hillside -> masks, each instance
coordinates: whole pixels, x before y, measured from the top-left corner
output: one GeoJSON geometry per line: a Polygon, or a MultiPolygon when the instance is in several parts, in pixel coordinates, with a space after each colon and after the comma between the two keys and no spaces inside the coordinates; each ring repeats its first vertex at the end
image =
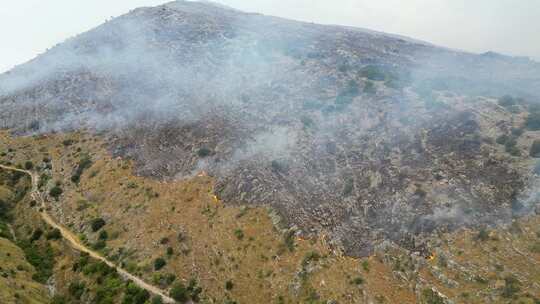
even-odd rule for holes
{"type": "MultiPolygon", "coordinates": [[[[79,237],[80,241],[133,274],[169,292],[175,282],[201,284],[203,301],[233,303],[316,303],[331,300],[346,303],[444,301],[482,303],[488,300],[502,303],[512,298],[530,302],[540,297],[537,240],[540,139],[540,63],[493,53],[474,54],[450,50],[412,39],[362,29],[306,23],[239,11],[205,2],[176,1],[161,6],[139,8],[58,45],[29,62],[0,76],[0,160],[5,164],[27,166],[41,179],[40,189],[52,218],[79,237]]],[[[96,299],[95,283],[84,276],[54,269],[51,276],[88,281],[82,299],[96,299]]],[[[59,248],[71,248],[58,260],[69,266],[81,258],[66,240],[54,240],[59,248]]],[[[108,299],[117,301],[130,292],[128,287],[111,293],[108,299]]],[[[28,213],[18,210],[13,221],[28,224],[28,213]]]]}

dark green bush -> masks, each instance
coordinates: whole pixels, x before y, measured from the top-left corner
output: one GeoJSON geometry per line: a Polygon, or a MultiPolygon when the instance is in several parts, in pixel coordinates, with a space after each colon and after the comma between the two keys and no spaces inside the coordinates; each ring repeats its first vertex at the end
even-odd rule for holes
{"type": "Polygon", "coordinates": [[[75,183],[79,183],[80,179],[80,178],[86,169],[90,168],[92,166],[92,162],[90,157],[86,154],[81,157],[81,158],[71,178],[71,181],[75,183]]]}
{"type": "Polygon", "coordinates": [[[170,297],[177,301],[181,303],[187,302],[189,300],[189,296],[187,288],[181,283],[176,283],[171,289],[169,293],[170,297]]]}
{"type": "Polygon", "coordinates": [[[39,228],[38,228],[34,230],[30,239],[30,242],[33,242],[39,240],[43,234],[43,230],[39,228]]]}
{"type": "Polygon", "coordinates": [[[52,298],[51,303],[52,304],[66,304],[68,303],[64,297],[59,295],[56,295],[52,298]]]}
{"type": "Polygon", "coordinates": [[[106,223],[104,219],[100,218],[96,218],[91,221],[91,228],[93,232],[97,232],[99,230],[104,226],[106,225],[106,223]]]}
{"type": "Polygon", "coordinates": [[[234,232],[234,233],[238,240],[242,240],[244,237],[244,232],[240,229],[236,229],[234,232]]]}
{"type": "Polygon", "coordinates": [[[355,285],[360,285],[364,283],[364,279],[361,277],[357,277],[353,279],[351,283],[355,285]]]}
{"type": "Polygon", "coordinates": [[[423,302],[421,303],[430,304],[445,304],[445,303],[444,299],[431,289],[424,289],[422,292],[422,296],[423,302]]]}
{"type": "Polygon", "coordinates": [[[535,140],[532,145],[530,149],[530,156],[536,158],[540,158],[540,140],[535,140]]]}
{"type": "Polygon", "coordinates": [[[485,241],[489,240],[489,233],[484,229],[480,229],[476,237],[476,239],[481,241],[485,241]]]}
{"type": "Polygon", "coordinates": [[[345,185],[342,193],[345,197],[349,196],[352,192],[354,188],[354,180],[351,178],[347,178],[349,179],[346,179],[345,185]]]}
{"type": "Polygon", "coordinates": [[[540,130],[540,112],[531,112],[527,118],[525,125],[525,127],[529,130],[536,131],[540,130]]]}
{"type": "Polygon", "coordinates": [[[288,230],[284,235],[284,243],[288,250],[292,252],[294,250],[295,246],[295,231],[293,230],[288,230]]]}
{"type": "Polygon", "coordinates": [[[376,88],[373,82],[369,81],[368,80],[365,84],[364,89],[363,88],[364,93],[370,95],[374,95],[376,92],[376,88]]]}
{"type": "Polygon", "coordinates": [[[62,235],[59,229],[55,228],[48,232],[47,232],[46,236],[47,240],[57,240],[62,238],[62,235]]]}
{"type": "Polygon", "coordinates": [[[162,258],[156,258],[154,261],[154,269],[157,271],[161,269],[166,265],[166,261],[162,258]]]}
{"type": "Polygon", "coordinates": [[[384,81],[387,77],[386,78],[386,73],[379,67],[372,65],[370,65],[365,67],[360,70],[360,76],[375,81],[384,81]]]}
{"type": "Polygon", "coordinates": [[[106,241],[108,238],[108,234],[106,230],[102,230],[99,235],[98,237],[100,241],[101,240],[106,241]]]}
{"type": "Polygon", "coordinates": [[[524,133],[524,129],[522,128],[513,128],[511,131],[512,135],[517,138],[518,138],[524,133]]]}
{"type": "Polygon", "coordinates": [[[49,195],[57,200],[58,200],[61,195],[62,195],[63,191],[59,186],[55,186],[49,191],[49,195]]]}
{"type": "Polygon", "coordinates": [[[202,147],[204,148],[200,148],[197,153],[199,157],[203,158],[206,157],[210,156],[212,154],[212,150],[202,147]]]}
{"type": "Polygon", "coordinates": [[[518,294],[520,292],[521,288],[521,284],[515,277],[511,276],[507,276],[504,280],[505,280],[505,285],[502,290],[502,296],[505,298],[512,298],[518,294]]]}
{"type": "Polygon", "coordinates": [[[501,145],[507,144],[505,143],[509,140],[509,136],[505,134],[502,135],[498,137],[497,136],[496,142],[501,145]]]}
{"type": "Polygon", "coordinates": [[[26,161],[24,167],[26,170],[30,170],[33,169],[34,165],[33,165],[32,161],[26,161]]]}
{"type": "Polygon", "coordinates": [[[52,247],[47,243],[44,248],[42,245],[41,247],[32,242],[23,240],[23,241],[18,242],[18,246],[24,251],[26,259],[36,270],[36,273],[32,277],[32,279],[40,283],[45,283],[52,274],[52,272],[55,262],[54,257],[54,253],[52,247]]]}
{"type": "Polygon", "coordinates": [[[133,282],[129,282],[127,286],[122,304],[143,304],[150,299],[150,295],[149,292],[136,286],[133,282]]]}
{"type": "Polygon", "coordinates": [[[68,289],[71,296],[79,301],[85,290],[85,283],[83,282],[71,282],[68,289]]]}
{"type": "Polygon", "coordinates": [[[514,106],[516,103],[516,101],[512,96],[506,95],[500,98],[499,99],[498,104],[503,107],[508,108],[514,106]]]}
{"type": "Polygon", "coordinates": [[[229,280],[225,282],[225,289],[230,291],[231,290],[233,289],[234,285],[234,283],[230,280],[229,280]]]}
{"type": "Polygon", "coordinates": [[[93,244],[92,248],[95,250],[101,250],[105,248],[106,246],[106,242],[103,240],[98,240],[97,242],[93,244]]]}
{"type": "Polygon", "coordinates": [[[65,139],[67,140],[63,140],[62,143],[63,145],[67,147],[67,146],[71,146],[74,142],[74,140],[70,139],[65,139]]]}
{"type": "Polygon", "coordinates": [[[161,296],[154,296],[152,299],[151,304],[163,304],[163,300],[161,296]]]}

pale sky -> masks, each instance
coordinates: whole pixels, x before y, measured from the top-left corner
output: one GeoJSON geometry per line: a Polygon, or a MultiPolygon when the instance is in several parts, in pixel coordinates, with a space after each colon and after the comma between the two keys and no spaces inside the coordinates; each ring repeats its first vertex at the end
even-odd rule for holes
{"type": "MultiPolygon", "coordinates": [[[[447,47],[475,52],[484,52],[490,50],[512,55],[528,56],[540,60],[540,0],[218,0],[217,2],[245,11],[257,12],[311,22],[355,26],[412,37],[447,47]]],[[[48,48],[70,37],[99,25],[112,16],[118,16],[140,6],[152,6],[167,2],[162,0],[5,0],[0,5],[0,36],[2,40],[0,50],[0,72],[31,59],[48,48]]]]}

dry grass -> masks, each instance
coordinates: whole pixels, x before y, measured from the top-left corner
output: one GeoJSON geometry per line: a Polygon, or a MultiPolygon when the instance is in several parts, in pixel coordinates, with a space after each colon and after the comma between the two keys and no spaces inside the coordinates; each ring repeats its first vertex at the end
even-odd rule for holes
{"type": "Polygon", "coordinates": [[[168,263],[159,273],[174,273],[179,280],[198,279],[208,300],[229,298],[241,303],[300,303],[316,299],[337,301],[341,303],[361,303],[369,299],[384,299],[389,303],[413,303],[415,299],[413,292],[405,288],[395,288],[401,284],[393,277],[389,268],[377,261],[370,261],[372,269],[369,273],[362,270],[361,261],[338,256],[321,240],[296,240],[292,252],[285,244],[283,232],[275,230],[267,209],[225,206],[212,195],[213,179],[204,175],[180,181],[167,183],[134,176],[131,162],[120,159],[112,159],[101,140],[87,134],[77,133],[36,138],[28,137],[11,138],[5,132],[1,136],[0,151],[10,148],[17,150],[4,158],[16,164],[30,159],[38,166],[47,155],[53,159],[53,181],[61,181],[64,194],[59,202],[51,202],[55,214],[65,225],[82,234],[92,243],[96,241],[98,234],[91,231],[89,221],[98,217],[104,218],[107,224],[104,228],[110,236],[104,253],[118,258],[127,268],[153,282],[155,272],[152,268],[154,258],[164,257],[168,263]],[[93,165],[82,176],[79,186],[70,181],[71,173],[83,152],[92,155],[93,165]],[[365,283],[358,285],[352,282],[356,277],[364,277],[365,283]],[[75,143],[66,147],[61,143],[68,137],[75,143]],[[227,281],[233,282],[233,288],[228,290],[224,287],[227,281]],[[173,255],[166,254],[168,246],[172,248],[173,255]]]}

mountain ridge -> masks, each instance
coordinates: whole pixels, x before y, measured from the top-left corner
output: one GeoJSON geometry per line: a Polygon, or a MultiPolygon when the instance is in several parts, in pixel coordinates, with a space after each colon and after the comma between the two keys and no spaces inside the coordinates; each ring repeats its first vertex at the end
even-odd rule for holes
{"type": "Polygon", "coordinates": [[[507,207],[526,195],[532,175],[530,168],[534,158],[527,152],[537,134],[525,127],[527,114],[540,90],[540,65],[504,57],[456,52],[385,35],[337,26],[318,25],[226,9],[202,3],[178,1],[161,6],[137,9],[67,41],[27,64],[0,76],[0,125],[21,135],[86,129],[104,136],[113,155],[135,160],[137,174],[164,180],[184,179],[205,172],[216,177],[215,194],[227,203],[270,206],[278,212],[286,228],[295,227],[302,235],[329,234],[333,245],[354,256],[370,255],[377,244],[387,239],[415,248],[410,236],[418,237],[439,230],[506,222],[516,215],[534,210],[534,206],[526,200],[517,210],[507,207]],[[494,142],[504,134],[515,142],[504,151],[494,142]],[[509,104],[500,103],[498,97],[513,94],[509,104]],[[514,128],[522,131],[515,139],[511,132],[514,128]],[[478,180],[486,187],[476,187],[478,180]]]}

